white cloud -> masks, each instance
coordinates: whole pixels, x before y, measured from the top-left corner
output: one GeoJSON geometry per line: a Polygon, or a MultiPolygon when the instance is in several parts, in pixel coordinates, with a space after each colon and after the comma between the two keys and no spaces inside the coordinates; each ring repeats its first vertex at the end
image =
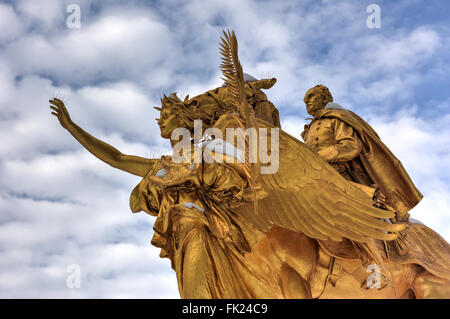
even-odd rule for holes
{"type": "Polygon", "coordinates": [[[65,8],[63,2],[59,0],[45,0],[35,1],[23,0],[15,1],[15,5],[18,11],[22,16],[23,19],[29,22],[42,24],[47,29],[52,27],[57,23],[65,20],[65,8]]]}
{"type": "Polygon", "coordinates": [[[440,44],[440,38],[436,31],[428,27],[421,27],[411,30],[406,30],[387,39],[380,36],[371,36],[360,39],[360,45],[364,46],[366,50],[364,51],[366,60],[371,69],[380,68],[391,71],[396,70],[406,70],[424,62],[437,50],[440,44]]]}
{"type": "MultiPolygon", "coordinates": [[[[7,58],[14,66],[18,72],[28,72],[42,73],[55,78],[66,83],[74,84],[115,79],[118,74],[126,78],[143,79],[155,69],[157,73],[162,68],[169,69],[171,65],[165,61],[170,58],[170,51],[175,50],[172,46],[172,36],[167,27],[159,22],[151,15],[138,15],[119,13],[118,15],[100,17],[94,22],[79,29],[68,29],[61,32],[49,35],[45,34],[34,34],[26,35],[10,46],[6,52],[7,58]],[[136,62],[130,64],[130,60],[136,62]]],[[[159,88],[162,79],[153,79],[154,83],[148,79],[148,83],[159,88]]]]}
{"type": "Polygon", "coordinates": [[[132,296],[152,298],[177,296],[175,272],[170,270],[170,261],[158,258],[158,249],[150,246],[153,218],[145,214],[131,215],[128,205],[129,191],[140,179],[123,173],[115,174],[113,169],[107,174],[101,172],[106,168],[99,163],[92,163],[90,169],[82,161],[92,161],[91,157],[84,155],[75,159],[70,156],[55,158],[39,159],[34,162],[10,164],[1,174],[9,180],[10,194],[3,194],[0,199],[1,212],[0,237],[2,261],[0,265],[0,296],[5,297],[106,297],[132,296]],[[75,291],[67,288],[65,284],[68,274],[66,270],[67,266],[74,263],[80,265],[82,272],[82,289],[75,291]],[[161,285],[157,291],[153,288],[155,284],[161,285]],[[26,289],[32,285],[37,291],[26,289]],[[20,185],[24,181],[28,181],[29,185],[20,185]],[[145,279],[149,280],[146,284],[140,282],[145,279]],[[42,282],[46,287],[42,292],[42,282]]]}
{"type": "Polygon", "coordinates": [[[0,92],[3,92],[0,96],[0,110],[2,111],[1,116],[5,116],[6,108],[8,99],[10,99],[12,94],[14,90],[14,76],[8,64],[4,60],[0,59],[0,92]]]}
{"type": "Polygon", "coordinates": [[[150,102],[148,97],[138,88],[134,84],[123,82],[121,83],[114,83],[103,86],[90,86],[79,89],[75,94],[75,99],[72,105],[79,108],[78,113],[85,118],[89,116],[91,122],[98,128],[114,127],[115,130],[119,129],[126,134],[138,135],[141,140],[148,140],[153,139],[153,143],[159,142],[159,128],[156,123],[155,118],[159,117],[159,112],[152,107],[155,106],[160,106],[160,100],[150,102]]]}
{"type": "Polygon", "coordinates": [[[0,43],[6,41],[13,40],[21,34],[23,30],[23,26],[19,18],[16,14],[11,6],[4,4],[0,4],[0,43]]]}
{"type": "MultiPolygon", "coordinates": [[[[448,152],[450,115],[448,99],[432,101],[441,118],[425,118],[420,108],[430,102],[411,100],[424,81],[447,79],[449,36],[443,25],[395,27],[395,19],[383,8],[383,29],[376,31],[367,29],[365,6],[350,1],[282,1],[164,1],[150,8],[137,1],[130,4],[106,1],[92,3],[84,0],[79,2],[82,10],[82,28],[66,29],[65,1],[19,1],[12,5],[0,5],[0,155],[0,297],[93,297],[108,298],[137,297],[178,298],[175,275],[168,259],[160,259],[158,250],[150,245],[153,218],[144,214],[130,215],[128,204],[129,195],[139,178],[111,168],[87,152],[61,127],[48,108],[48,100],[56,94],[63,94],[72,119],[88,132],[129,154],[158,157],[169,150],[168,141],[160,139],[153,106],[157,106],[163,93],[178,92],[180,96],[193,96],[220,85],[218,44],[222,29],[236,29],[244,71],[258,77],[277,77],[278,83],[266,93],[280,110],[283,128],[298,138],[305,122],[303,95],[306,89],[320,81],[330,86],[337,103],[352,107],[372,124],[386,143],[403,163],[425,197],[411,214],[450,239],[448,152]],[[82,272],[82,289],[69,289],[65,286],[67,264],[80,264],[82,272]],[[407,105],[420,105],[408,110],[407,105]]],[[[397,15],[405,11],[399,3],[393,9],[397,15]]]]}

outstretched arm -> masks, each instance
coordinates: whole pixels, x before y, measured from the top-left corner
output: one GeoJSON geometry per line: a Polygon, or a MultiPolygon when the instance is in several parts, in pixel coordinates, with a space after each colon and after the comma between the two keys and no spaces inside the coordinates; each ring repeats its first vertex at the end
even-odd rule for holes
{"type": "Polygon", "coordinates": [[[77,125],[71,120],[68,112],[64,104],[61,100],[55,98],[49,101],[52,105],[49,107],[53,110],[51,114],[56,116],[59,120],[62,126],[83,146],[91,153],[98,158],[111,166],[141,177],[145,176],[157,161],[156,159],[149,159],[131,155],[122,154],[121,152],[110,145],[92,136],[77,125]]]}

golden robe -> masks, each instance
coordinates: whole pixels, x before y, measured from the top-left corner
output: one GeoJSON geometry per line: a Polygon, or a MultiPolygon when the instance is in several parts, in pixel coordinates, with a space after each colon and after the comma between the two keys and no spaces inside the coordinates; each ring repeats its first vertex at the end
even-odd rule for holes
{"type": "Polygon", "coordinates": [[[237,204],[242,197],[246,184],[239,174],[228,165],[216,163],[212,164],[177,164],[172,162],[170,157],[163,157],[133,190],[130,199],[130,205],[133,212],[144,211],[157,218],[154,224],[154,235],[151,244],[162,249],[159,257],[168,257],[177,275],[178,285],[181,298],[278,298],[282,296],[269,287],[277,286],[257,273],[245,259],[244,254],[250,251],[262,234],[244,219],[233,211],[233,203],[237,204]]]}

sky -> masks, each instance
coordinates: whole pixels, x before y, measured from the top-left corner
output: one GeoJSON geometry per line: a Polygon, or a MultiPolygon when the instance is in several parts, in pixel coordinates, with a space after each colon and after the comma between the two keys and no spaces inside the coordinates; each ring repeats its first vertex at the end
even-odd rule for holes
{"type": "Polygon", "coordinates": [[[257,78],[277,77],[276,85],[265,93],[279,110],[283,129],[299,138],[307,117],[303,97],[307,89],[319,83],[329,86],[335,102],[355,112],[368,121],[403,164],[425,199],[409,213],[450,241],[450,25],[448,15],[450,3],[436,0],[364,1],[299,0],[275,1],[238,0],[180,1],[19,0],[0,2],[0,298],[179,298],[175,274],[168,259],[159,259],[159,250],[150,245],[154,218],[144,213],[131,214],[128,197],[140,178],[112,168],[91,155],[64,130],[50,113],[48,100],[56,95],[63,98],[74,122],[94,136],[112,145],[124,153],[155,159],[170,152],[169,141],[161,139],[155,119],[162,95],[177,91],[180,97],[196,95],[221,85],[218,47],[222,29],[235,30],[239,43],[239,55],[244,71],[257,78]],[[374,3],[380,7],[380,28],[369,28],[367,6],[374,3]],[[80,6],[80,28],[69,28],[67,21],[72,12],[66,10],[71,3],[80,6]],[[71,281],[78,273],[80,280],[75,285],[71,281]]]}

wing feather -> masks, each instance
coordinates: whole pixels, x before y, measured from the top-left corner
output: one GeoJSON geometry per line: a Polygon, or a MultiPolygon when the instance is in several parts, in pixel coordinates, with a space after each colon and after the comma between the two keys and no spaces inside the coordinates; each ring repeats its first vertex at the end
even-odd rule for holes
{"type": "MultiPolygon", "coordinates": [[[[397,238],[396,232],[403,230],[404,225],[386,223],[383,219],[394,217],[394,212],[382,210],[373,206],[372,199],[360,189],[344,179],[339,173],[302,142],[283,131],[279,135],[279,168],[276,173],[269,175],[259,175],[259,163],[250,164],[248,154],[249,142],[247,136],[245,142],[245,159],[242,168],[253,196],[253,213],[246,204],[238,208],[239,212],[261,229],[266,230],[275,225],[301,232],[314,239],[341,241],[344,237],[359,242],[367,242],[373,239],[390,240],[397,238]],[[263,189],[268,195],[260,200],[257,206],[256,192],[257,180],[261,181],[263,189]]],[[[233,105],[239,113],[232,113],[232,117],[240,128],[260,127],[271,128],[270,124],[259,120],[257,125],[253,108],[246,101],[242,68],[238,58],[238,45],[234,32],[223,32],[219,49],[222,56],[220,65],[225,83],[233,100],[233,105]]],[[[267,147],[271,153],[270,142],[267,147]]]]}
{"type": "MultiPolygon", "coordinates": [[[[367,194],[346,180],[333,168],[303,143],[283,131],[280,131],[279,169],[275,174],[261,175],[262,186],[267,196],[259,200],[258,209],[258,214],[245,214],[244,209],[240,212],[252,221],[267,231],[272,225],[276,225],[300,232],[314,239],[340,241],[345,238],[358,242],[367,242],[373,239],[386,240],[392,240],[397,238],[396,233],[404,229],[404,225],[387,223],[384,219],[393,217],[395,213],[391,211],[383,210],[373,206],[373,201],[367,194]]],[[[268,123],[258,120],[258,124],[263,127],[270,127],[268,123]]]]}
{"type": "Polygon", "coordinates": [[[302,201],[305,202],[309,205],[307,206],[296,200],[296,203],[301,207],[303,212],[313,221],[316,226],[321,232],[323,234],[333,240],[339,241],[341,237],[340,233],[342,234],[342,229],[339,233],[339,229],[337,229],[336,224],[333,219],[328,216],[324,214],[320,214],[315,210],[317,209],[306,200],[302,201]]]}

